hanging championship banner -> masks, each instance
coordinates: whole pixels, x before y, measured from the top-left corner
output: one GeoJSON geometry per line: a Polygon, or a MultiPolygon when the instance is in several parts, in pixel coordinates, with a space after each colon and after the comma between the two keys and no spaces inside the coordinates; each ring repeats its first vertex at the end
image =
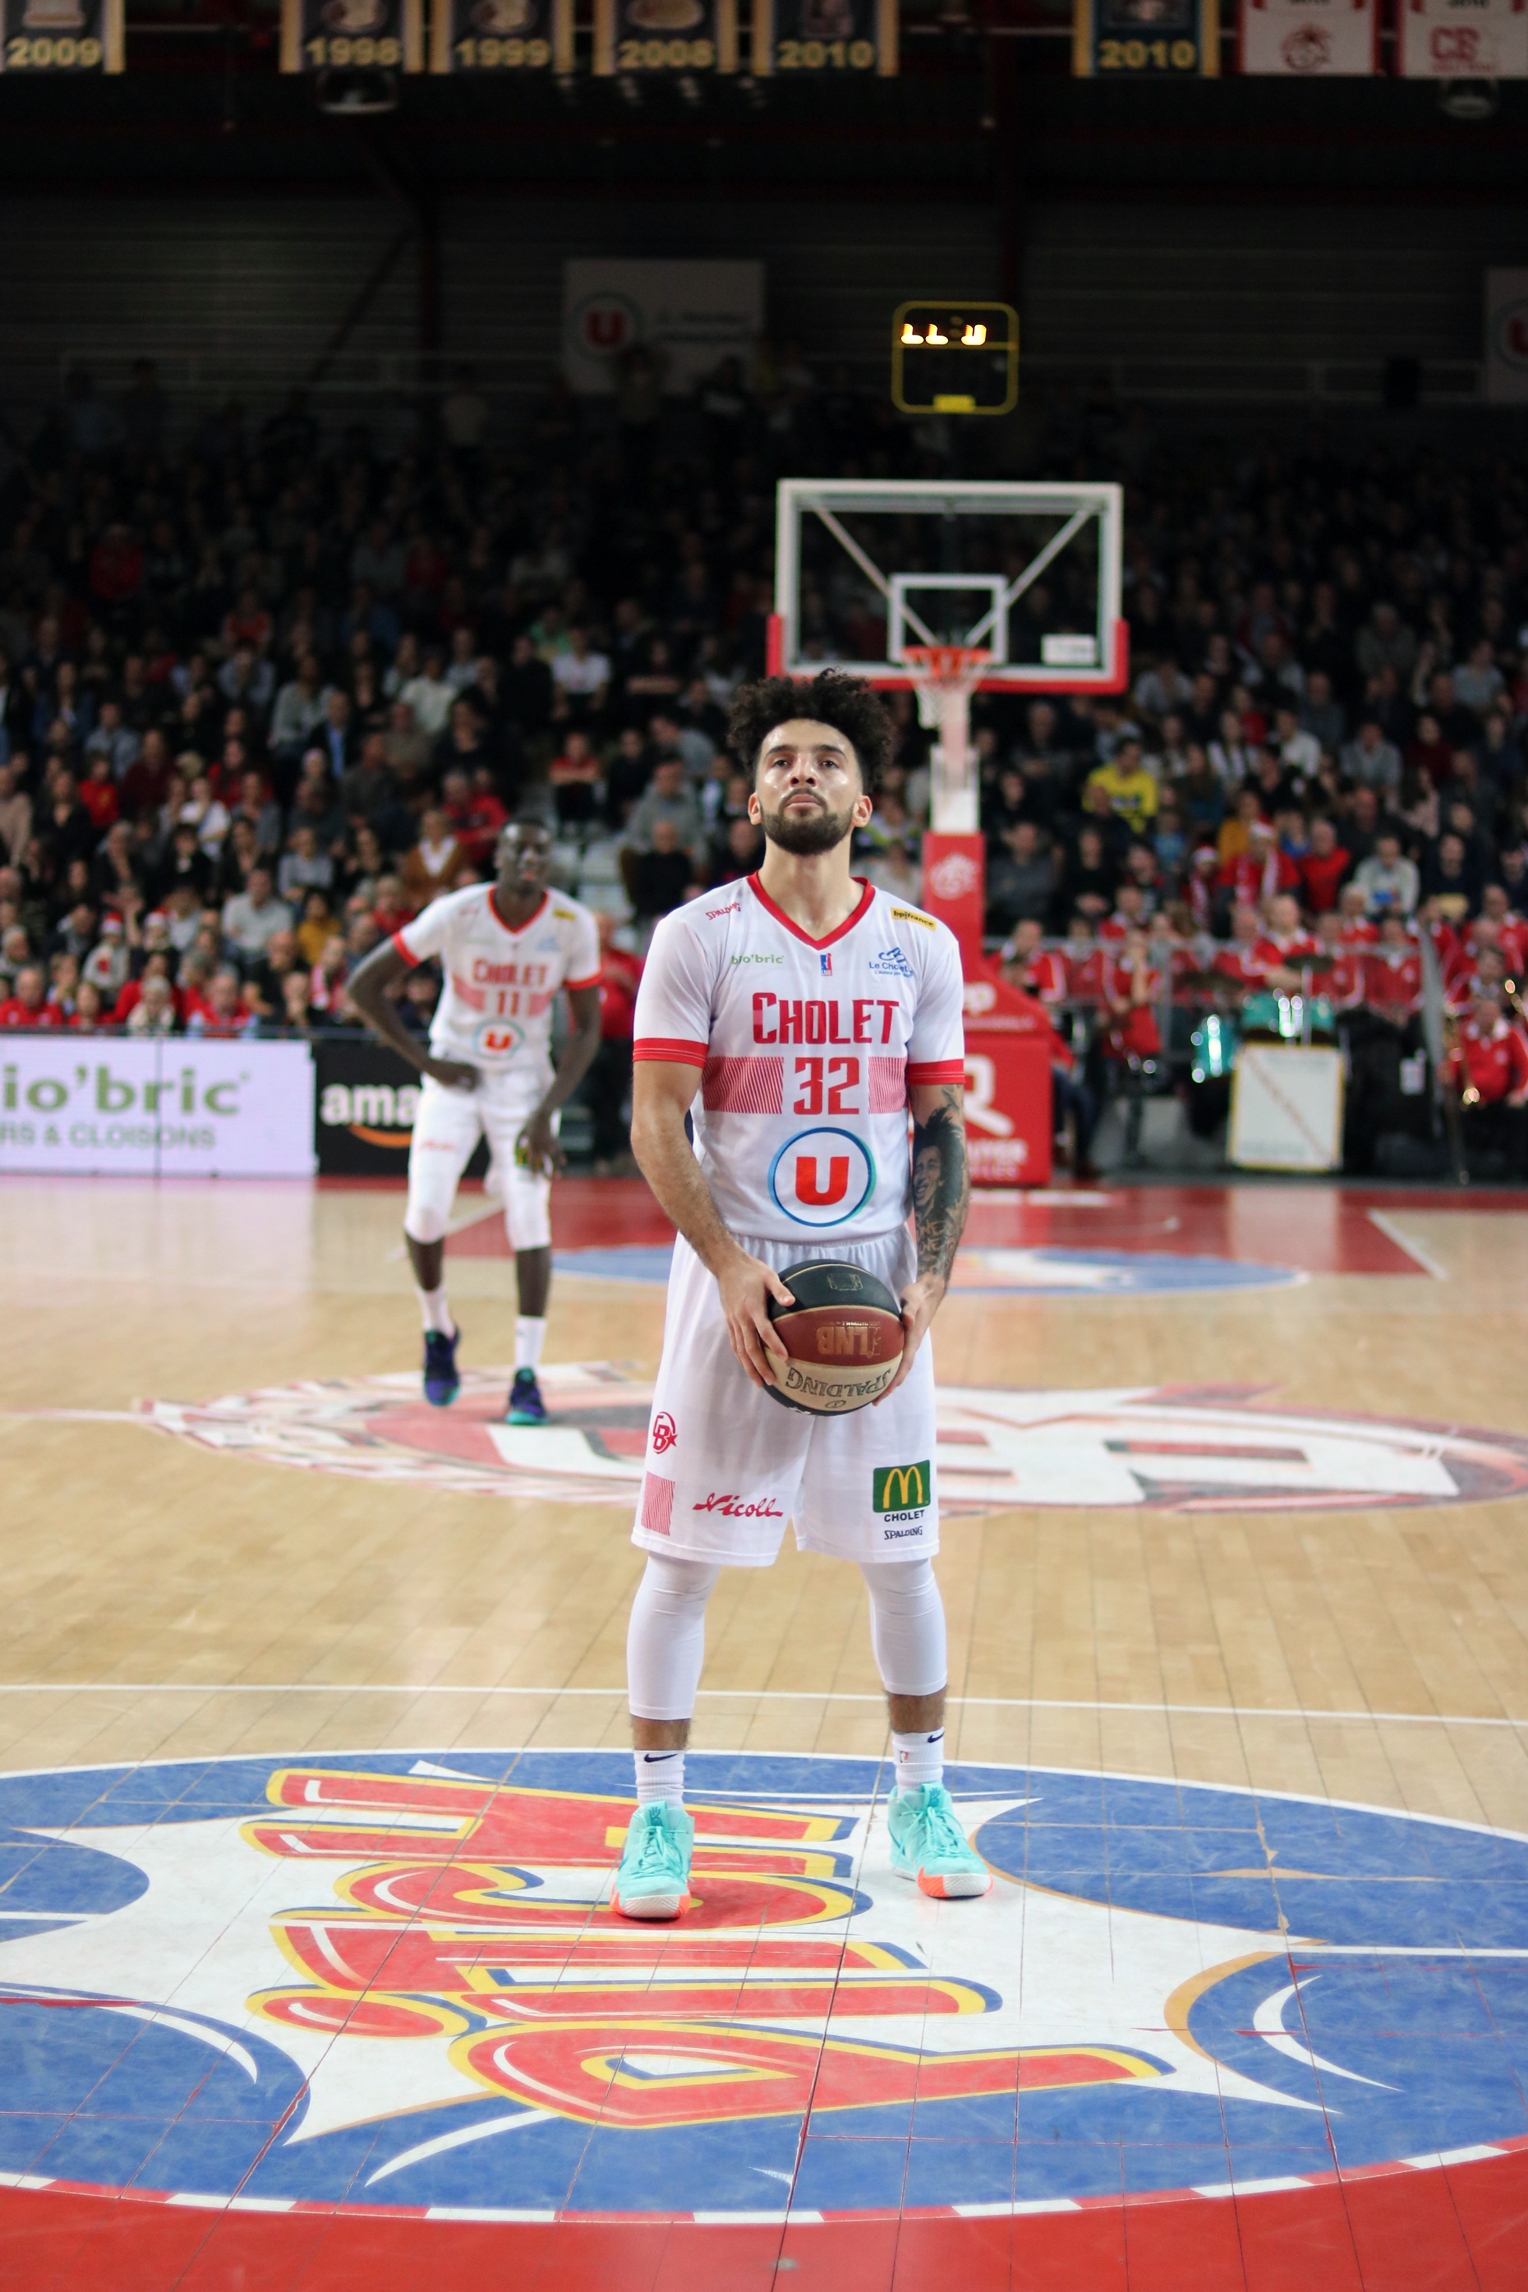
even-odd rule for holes
{"type": "Polygon", "coordinates": [[[119,72],[123,71],[124,0],[0,0],[3,34],[0,38],[0,68],[8,72],[50,73],[119,72]]]}
{"type": "Polygon", "coordinates": [[[1495,79],[1528,77],[1528,7],[1523,0],[1397,0],[1397,71],[1399,76],[1426,79],[1495,79]]]}
{"type": "Polygon", "coordinates": [[[1379,71],[1379,24],[1377,0],[1241,0],[1239,28],[1239,71],[1246,75],[1283,75],[1307,78],[1330,76],[1371,76],[1379,71]]]}
{"type": "Polygon", "coordinates": [[[552,70],[563,76],[574,71],[573,0],[435,0],[431,32],[431,73],[526,71],[552,70]]]}
{"type": "Polygon", "coordinates": [[[738,68],[737,0],[594,0],[594,72],[601,77],[649,72],[736,72],[738,68]]]}
{"type": "Polygon", "coordinates": [[[1219,76],[1219,0],[1074,0],[1073,76],[1121,79],[1157,77],[1219,76]]]}
{"type": "Polygon", "coordinates": [[[755,76],[855,73],[895,76],[899,68],[897,0],[753,0],[752,71],[755,76]]]}
{"type": "Polygon", "coordinates": [[[417,73],[423,69],[423,0],[282,0],[280,68],[283,73],[313,73],[334,70],[398,70],[417,73]]]}

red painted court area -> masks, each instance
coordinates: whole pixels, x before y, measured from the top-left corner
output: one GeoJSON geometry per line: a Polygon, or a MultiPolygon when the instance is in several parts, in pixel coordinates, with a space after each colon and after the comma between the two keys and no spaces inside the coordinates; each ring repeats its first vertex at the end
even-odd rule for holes
{"type": "Polygon", "coordinates": [[[950,2285],[966,2292],[1047,2292],[1522,2292],[1528,2277],[1528,2155],[1523,2153],[1387,2170],[1312,2185],[1213,2197],[1138,2197],[970,2219],[952,2212],[720,2225],[686,2218],[515,2224],[306,2206],[269,2210],[143,2197],[0,2190],[0,2282],[58,2292],[288,2292],[438,2292],[441,2286],[495,2285],[526,2292],[904,2292],[950,2285]]]}
{"type": "MultiPolygon", "coordinates": [[[[1429,1269],[1387,1229],[1388,1221],[1406,1211],[1522,1209],[1521,1195],[1353,1189],[1309,1184],[1120,1187],[1070,1194],[1061,1189],[1031,1195],[975,1193],[964,1239],[973,1248],[1022,1247],[1162,1252],[1288,1267],[1307,1274],[1420,1275],[1429,1269]]],[[[553,1188],[553,1245],[560,1250],[665,1246],[674,1232],[641,1179],[598,1180],[566,1179],[553,1188]]],[[[448,1256],[505,1257],[510,1253],[498,1208],[487,1204],[447,1241],[448,1256]]]]}

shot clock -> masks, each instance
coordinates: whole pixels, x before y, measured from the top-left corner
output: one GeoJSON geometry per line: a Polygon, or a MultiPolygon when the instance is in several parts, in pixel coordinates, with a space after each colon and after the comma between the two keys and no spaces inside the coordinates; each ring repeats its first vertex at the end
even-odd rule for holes
{"type": "Polygon", "coordinates": [[[966,415],[1002,415],[1012,410],[1018,398],[1018,318],[1015,309],[1001,302],[906,302],[896,311],[893,323],[892,398],[902,412],[966,415]]]}

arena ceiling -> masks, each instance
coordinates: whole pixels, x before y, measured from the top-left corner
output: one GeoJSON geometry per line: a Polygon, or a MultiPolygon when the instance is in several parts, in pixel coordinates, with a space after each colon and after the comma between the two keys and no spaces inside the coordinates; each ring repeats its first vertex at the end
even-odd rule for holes
{"type": "Polygon", "coordinates": [[[383,182],[418,202],[441,196],[525,194],[797,198],[810,191],[900,201],[1025,202],[1028,198],[1287,201],[1518,202],[1528,136],[1528,84],[1504,86],[1495,118],[1465,123],[1443,115],[1435,88],[1385,79],[1314,84],[1244,80],[1125,86],[1072,80],[1066,0],[903,0],[901,77],[820,84],[712,80],[688,85],[594,81],[584,70],[571,82],[409,78],[396,111],[353,121],[320,113],[310,82],[278,75],[275,0],[128,0],[125,76],[39,80],[0,74],[0,180],[8,195],[211,190],[363,195],[383,182]]]}

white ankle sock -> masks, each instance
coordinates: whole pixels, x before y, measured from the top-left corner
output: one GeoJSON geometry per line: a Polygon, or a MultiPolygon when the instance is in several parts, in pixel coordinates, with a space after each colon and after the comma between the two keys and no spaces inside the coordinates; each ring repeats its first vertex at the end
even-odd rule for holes
{"type": "Polygon", "coordinates": [[[634,1752],[637,1799],[640,1806],[662,1801],[680,1804],[683,1798],[685,1753],[683,1749],[664,1751],[644,1751],[639,1749],[634,1752]]]}
{"type": "Polygon", "coordinates": [[[446,1289],[443,1285],[433,1291],[418,1290],[423,1329],[427,1332],[437,1332],[449,1337],[456,1335],[456,1329],[447,1304],[446,1289]]]}
{"type": "Polygon", "coordinates": [[[545,1318],[519,1316],[516,1321],[515,1370],[528,1369],[535,1371],[539,1364],[546,1334],[547,1322],[545,1318]]]}
{"type": "Polygon", "coordinates": [[[896,1787],[899,1795],[907,1795],[928,1784],[939,1784],[942,1780],[944,1752],[944,1728],[905,1734],[893,1732],[891,1738],[895,1767],[896,1787]]]}

